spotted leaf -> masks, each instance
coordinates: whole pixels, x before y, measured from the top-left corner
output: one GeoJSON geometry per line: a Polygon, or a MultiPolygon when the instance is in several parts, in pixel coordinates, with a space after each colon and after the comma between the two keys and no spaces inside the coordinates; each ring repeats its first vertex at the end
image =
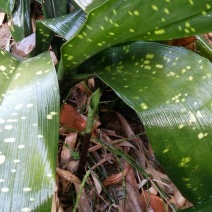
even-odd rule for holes
{"type": "Polygon", "coordinates": [[[59,98],[56,74],[49,53],[44,53],[34,58],[28,59],[21,61],[18,60],[6,51],[0,50],[0,143],[1,141],[0,150],[0,211],[8,212],[13,211],[50,211],[51,207],[51,202],[55,180],[55,171],[57,146],[59,115],[59,98]]]}
{"type": "MultiPolygon", "coordinates": [[[[56,18],[43,20],[39,22],[44,25],[64,38],[68,40],[69,39],[75,35],[76,35],[78,31],[82,28],[83,24],[84,23],[86,18],[86,14],[84,11],[77,7],[75,7],[73,11],[70,13],[64,16],[61,16],[56,18]]],[[[40,29],[43,26],[41,25],[37,27],[40,29]]]]}
{"type": "Polygon", "coordinates": [[[73,0],[85,11],[87,12],[85,13],[89,13],[93,10],[102,5],[107,1],[109,0],[100,0],[102,1],[96,0],[73,0]]]}
{"type": "Polygon", "coordinates": [[[71,71],[84,61],[93,55],[111,46],[128,41],[143,40],[160,40],[183,37],[212,30],[212,5],[211,0],[205,0],[201,1],[197,0],[173,0],[159,1],[155,0],[143,1],[138,0],[134,1],[127,0],[125,1],[118,0],[118,1],[109,0],[103,4],[90,12],[86,22],[80,32],[62,47],[62,64],[59,73],[59,77],[62,78],[65,71],[71,71]]]}
{"type": "Polygon", "coordinates": [[[129,106],[135,110],[145,126],[146,132],[154,150],[155,155],[164,167],[168,175],[186,198],[195,204],[202,202],[211,200],[212,196],[212,186],[211,181],[212,169],[209,164],[212,159],[212,98],[212,64],[206,59],[186,49],[148,42],[138,42],[128,45],[110,48],[89,60],[77,69],[78,74],[96,75],[114,90],[129,106]]]}

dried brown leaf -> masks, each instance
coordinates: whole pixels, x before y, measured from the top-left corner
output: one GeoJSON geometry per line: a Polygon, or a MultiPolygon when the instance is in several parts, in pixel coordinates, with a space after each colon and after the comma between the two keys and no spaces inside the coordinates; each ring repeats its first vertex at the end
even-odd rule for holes
{"type": "MultiPolygon", "coordinates": [[[[149,161],[148,160],[146,161],[148,168],[148,173],[150,173],[153,177],[155,179],[159,182],[161,181],[162,183],[162,176],[165,176],[165,175],[162,175],[162,173],[153,168],[153,167],[149,161]]],[[[159,185],[161,189],[165,191],[165,185],[161,183],[157,184],[159,185]]],[[[168,177],[166,176],[166,180],[168,177]]]]}
{"type": "MultiPolygon", "coordinates": [[[[140,209],[135,211],[140,211],[141,209],[140,196],[138,187],[135,175],[135,171],[131,168],[128,173],[126,177],[126,181],[127,187],[126,187],[128,192],[127,194],[130,198],[131,203],[130,203],[133,209],[134,208],[140,209]]],[[[130,165],[126,162],[125,161],[125,166],[129,166],[130,165]]]]}
{"type": "Polygon", "coordinates": [[[3,24],[0,28],[0,48],[4,48],[6,47],[9,40],[11,36],[10,33],[7,23],[5,24],[3,24]]]}
{"type": "Polygon", "coordinates": [[[94,146],[89,148],[88,151],[89,152],[93,152],[103,147],[102,146],[101,144],[98,144],[94,146]]]}
{"type": "Polygon", "coordinates": [[[115,174],[107,178],[103,183],[104,186],[109,186],[114,185],[120,183],[127,174],[129,172],[130,168],[130,166],[129,166],[126,168],[121,172],[117,174],[115,174]]]}
{"type": "Polygon", "coordinates": [[[56,168],[56,173],[61,177],[71,182],[72,183],[76,183],[74,184],[78,183],[76,184],[81,184],[81,180],[75,175],[68,171],[58,168],[56,168]]]}
{"type": "MultiPolygon", "coordinates": [[[[124,142],[120,142],[118,145],[122,147],[130,147],[134,149],[137,148],[135,146],[128,141],[122,141],[124,142]]],[[[116,142],[115,140],[114,142],[116,142]]]]}
{"type": "Polygon", "coordinates": [[[110,153],[105,155],[104,154],[104,158],[97,162],[92,168],[92,170],[96,169],[96,168],[107,161],[110,163],[111,163],[111,160],[114,160],[114,157],[112,153],[110,153]]]}
{"type": "Polygon", "coordinates": [[[162,199],[154,194],[150,193],[146,191],[143,191],[141,194],[141,200],[143,211],[147,211],[146,210],[150,205],[151,207],[152,208],[154,212],[165,212],[169,211],[168,206],[162,199]]]}
{"type": "Polygon", "coordinates": [[[195,50],[195,45],[194,43],[196,39],[195,36],[190,36],[188,37],[176,39],[172,39],[174,40],[169,41],[169,45],[178,46],[182,46],[189,49],[194,50],[195,50]]]}
{"type": "Polygon", "coordinates": [[[20,57],[24,57],[30,53],[35,47],[35,33],[34,33],[30,35],[19,42],[19,43],[12,45],[11,52],[16,55],[20,57]]]}
{"type": "Polygon", "coordinates": [[[127,137],[131,139],[130,140],[133,144],[135,146],[139,149],[142,149],[143,144],[142,143],[141,139],[139,137],[135,137],[135,135],[132,129],[126,120],[121,114],[117,113],[116,113],[118,116],[121,122],[123,127],[123,131],[125,132],[127,137]],[[134,137],[132,138],[129,137],[134,137]]]}
{"type": "Polygon", "coordinates": [[[126,199],[127,200],[125,204],[129,205],[128,208],[128,210],[133,211],[137,211],[141,212],[143,211],[142,209],[140,200],[139,195],[135,188],[129,183],[126,183],[127,196],[126,199]],[[129,207],[130,205],[130,209],[129,207]]]}
{"type": "Polygon", "coordinates": [[[53,212],[57,211],[57,209],[59,205],[58,203],[59,201],[58,197],[56,192],[53,193],[52,203],[51,212],[53,212]]]}
{"type": "MultiPolygon", "coordinates": [[[[88,96],[91,96],[92,95],[92,91],[85,85],[85,82],[80,82],[82,83],[78,83],[76,86],[83,92],[88,96]]],[[[87,100],[87,97],[86,98],[87,100]]]]}
{"type": "Polygon", "coordinates": [[[212,33],[206,33],[208,34],[204,34],[203,36],[209,45],[212,46],[212,33]]]}
{"type": "Polygon", "coordinates": [[[79,162],[79,160],[76,161],[74,160],[69,162],[67,167],[65,168],[72,173],[75,173],[77,170],[79,162]]]}
{"type": "Polygon", "coordinates": [[[58,61],[54,52],[53,51],[49,51],[52,59],[53,64],[55,65],[59,62],[58,61]]]}
{"type": "Polygon", "coordinates": [[[174,197],[175,203],[175,204],[178,206],[176,207],[183,208],[184,204],[185,206],[186,200],[181,194],[178,189],[175,189],[174,197]]]}
{"type": "Polygon", "coordinates": [[[100,194],[102,190],[102,187],[97,178],[95,174],[93,173],[91,173],[91,177],[92,176],[95,187],[98,194],[100,194]]]}
{"type": "Polygon", "coordinates": [[[61,153],[61,164],[65,164],[69,162],[71,158],[71,151],[73,151],[76,144],[77,137],[78,133],[76,132],[72,132],[68,134],[65,139],[65,144],[67,145],[63,145],[63,147],[61,153]]]}
{"type": "Polygon", "coordinates": [[[81,131],[85,130],[86,124],[86,120],[79,114],[75,108],[70,105],[64,104],[63,108],[60,115],[60,124],[65,127],[72,129],[81,131]]]}
{"type": "MultiPolygon", "coordinates": [[[[86,212],[91,211],[91,208],[84,189],[83,187],[82,190],[80,198],[78,204],[78,211],[81,212],[86,212]]],[[[76,183],[74,183],[75,188],[78,195],[80,188],[80,184],[76,183]]]]}

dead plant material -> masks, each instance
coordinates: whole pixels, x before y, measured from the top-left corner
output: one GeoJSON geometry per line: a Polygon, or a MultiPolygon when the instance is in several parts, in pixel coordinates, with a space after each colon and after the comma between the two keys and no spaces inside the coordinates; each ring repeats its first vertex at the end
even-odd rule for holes
{"type": "Polygon", "coordinates": [[[66,168],[66,169],[72,173],[75,173],[77,170],[77,168],[79,164],[79,160],[75,160],[77,161],[73,160],[69,162],[66,168]]]}
{"type": "Polygon", "coordinates": [[[195,36],[190,36],[188,37],[176,39],[172,39],[174,40],[169,41],[169,45],[178,46],[182,46],[186,48],[191,50],[195,50],[195,45],[194,43],[196,39],[195,36]]]}
{"type": "Polygon", "coordinates": [[[81,180],[73,174],[77,172],[77,168],[79,161],[70,157],[70,150],[77,148],[77,151],[82,152],[80,142],[74,143],[71,137],[73,130],[81,131],[85,130],[86,120],[81,114],[87,114],[87,105],[89,101],[89,93],[84,83],[72,90],[72,97],[68,98],[69,104],[74,105],[73,107],[69,105],[65,105],[61,117],[61,124],[69,128],[64,131],[60,130],[60,134],[66,146],[60,153],[58,164],[62,164],[60,160],[66,160],[64,165],[62,165],[62,169],[57,168],[57,174],[60,180],[58,183],[61,210],[61,204],[65,212],[72,211],[76,206],[77,199],[77,211],[118,211],[122,212],[141,211],[167,212],[170,208],[174,209],[170,203],[182,209],[188,205],[181,196],[178,196],[178,191],[164,172],[162,168],[154,156],[152,149],[147,139],[145,140],[145,133],[141,123],[140,131],[136,131],[138,124],[135,126],[129,118],[130,113],[127,120],[121,111],[100,111],[100,118],[105,114],[105,122],[101,124],[98,119],[93,128],[88,157],[86,159],[86,164],[83,170],[91,170],[90,174],[82,188],[81,180]],[[133,168],[126,157],[120,157],[119,151],[125,155],[129,155],[147,173],[151,176],[147,180],[140,171],[133,168]],[[69,201],[72,195],[73,197],[72,202],[69,201]],[[81,196],[78,197],[80,191],[81,196]]]}
{"type": "Polygon", "coordinates": [[[60,115],[60,124],[64,127],[69,128],[71,130],[81,131],[85,130],[86,125],[86,121],[82,116],[82,115],[78,113],[76,109],[70,105],[66,104],[64,104],[63,108],[60,115]]]}
{"type": "Polygon", "coordinates": [[[123,178],[125,178],[127,174],[131,168],[129,165],[128,167],[127,167],[121,172],[117,174],[115,174],[107,178],[103,183],[104,186],[106,187],[118,184],[122,182],[123,178]]]}
{"type": "Polygon", "coordinates": [[[212,33],[206,33],[208,34],[204,34],[203,36],[210,46],[212,46],[212,33]]]}
{"type": "Polygon", "coordinates": [[[56,173],[61,177],[71,182],[72,183],[77,184],[81,184],[81,180],[75,175],[68,171],[58,168],[56,168],[56,173]]]}
{"type": "Polygon", "coordinates": [[[129,204],[128,209],[129,211],[129,207],[130,205],[130,211],[137,211],[141,212],[143,211],[142,208],[140,200],[139,202],[139,197],[137,193],[135,188],[129,183],[126,183],[127,196],[126,200],[127,200],[125,204],[125,205],[127,204],[128,206],[129,204]]]}
{"type": "Polygon", "coordinates": [[[71,132],[66,136],[65,141],[65,145],[63,145],[61,153],[61,164],[63,164],[68,163],[71,159],[71,152],[74,151],[74,150],[76,143],[78,133],[76,132],[71,132]]]}
{"type": "Polygon", "coordinates": [[[85,212],[92,211],[86,194],[84,188],[79,187],[81,186],[81,185],[77,183],[74,184],[77,194],[79,194],[79,192],[81,193],[79,199],[78,205],[77,207],[79,212],[85,212]]]}
{"type": "Polygon", "coordinates": [[[30,52],[32,52],[35,47],[35,33],[34,33],[30,35],[19,42],[12,45],[11,48],[11,52],[16,55],[22,58],[26,57],[30,52]]]}
{"type": "Polygon", "coordinates": [[[141,206],[139,190],[138,188],[137,181],[136,179],[134,170],[131,168],[128,173],[126,177],[126,188],[128,192],[129,199],[131,200],[131,204],[132,210],[134,207],[135,211],[142,211],[142,207],[141,206]]]}
{"type": "Polygon", "coordinates": [[[162,199],[154,194],[151,193],[146,191],[143,191],[141,194],[141,200],[143,211],[147,211],[150,207],[152,208],[154,212],[165,212],[169,211],[168,206],[162,199]]]}
{"type": "Polygon", "coordinates": [[[8,29],[8,25],[6,22],[4,25],[3,23],[1,27],[0,28],[0,48],[5,48],[10,40],[11,35],[10,34],[9,27],[8,29]]]}

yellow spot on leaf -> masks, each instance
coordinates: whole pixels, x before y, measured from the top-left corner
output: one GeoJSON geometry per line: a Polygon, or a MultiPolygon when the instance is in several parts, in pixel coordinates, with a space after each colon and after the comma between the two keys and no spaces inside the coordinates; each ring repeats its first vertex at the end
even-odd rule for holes
{"type": "Polygon", "coordinates": [[[185,29],[183,30],[187,33],[189,33],[191,32],[187,29],[185,29]]]}
{"type": "Polygon", "coordinates": [[[5,71],[6,69],[6,67],[2,65],[0,65],[0,69],[1,71],[5,71]]]}
{"type": "Polygon", "coordinates": [[[145,64],[144,69],[150,70],[151,68],[151,66],[147,65],[146,66],[145,64]]]}
{"type": "Polygon", "coordinates": [[[156,11],[158,11],[158,7],[156,5],[152,5],[152,9],[156,11]]]}
{"type": "Polygon", "coordinates": [[[164,8],[164,12],[167,14],[170,14],[170,11],[166,8],[164,8]]]}
{"type": "Polygon", "coordinates": [[[139,16],[140,15],[139,11],[135,10],[133,13],[135,14],[133,15],[139,16]]]}
{"type": "Polygon", "coordinates": [[[194,4],[193,0],[189,0],[189,2],[191,5],[195,5],[194,4]]]}
{"type": "Polygon", "coordinates": [[[161,64],[156,64],[155,67],[158,68],[163,68],[163,65],[161,64]]]}
{"type": "Polygon", "coordinates": [[[150,64],[150,60],[144,60],[143,64],[148,65],[146,64],[150,64]]]}
{"type": "Polygon", "coordinates": [[[208,4],[206,4],[206,7],[207,9],[211,9],[211,6],[208,4]]]}
{"type": "Polygon", "coordinates": [[[185,26],[189,28],[191,27],[189,22],[185,22],[185,26]]]}
{"type": "Polygon", "coordinates": [[[158,29],[160,30],[156,30],[153,32],[157,35],[165,34],[165,30],[163,29],[158,29]]]}
{"type": "Polygon", "coordinates": [[[162,153],[164,153],[164,154],[168,152],[169,150],[169,148],[167,148],[163,150],[162,153]]]}
{"type": "Polygon", "coordinates": [[[184,124],[180,124],[179,126],[178,124],[178,129],[182,129],[184,126],[184,124]]]}
{"type": "Polygon", "coordinates": [[[196,123],[197,120],[195,115],[190,111],[188,112],[189,114],[189,123],[196,123]]]}
{"type": "Polygon", "coordinates": [[[155,55],[153,54],[148,53],[145,57],[147,59],[153,59],[155,55]]]}
{"type": "Polygon", "coordinates": [[[190,81],[194,80],[193,79],[193,77],[191,76],[187,79],[190,81]]]}
{"type": "Polygon", "coordinates": [[[198,139],[202,139],[204,136],[204,134],[202,132],[198,134],[198,139]]]}
{"type": "Polygon", "coordinates": [[[140,107],[144,110],[148,109],[148,107],[146,103],[142,103],[141,102],[140,107]]]}

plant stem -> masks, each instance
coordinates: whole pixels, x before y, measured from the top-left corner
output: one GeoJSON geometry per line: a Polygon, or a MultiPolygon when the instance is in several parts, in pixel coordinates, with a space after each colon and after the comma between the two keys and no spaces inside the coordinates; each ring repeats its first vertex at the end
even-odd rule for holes
{"type": "Polygon", "coordinates": [[[87,161],[87,155],[90,141],[91,135],[91,133],[85,133],[83,137],[83,144],[81,153],[79,163],[76,174],[79,178],[81,181],[83,178],[83,174],[85,165],[87,161]]]}

